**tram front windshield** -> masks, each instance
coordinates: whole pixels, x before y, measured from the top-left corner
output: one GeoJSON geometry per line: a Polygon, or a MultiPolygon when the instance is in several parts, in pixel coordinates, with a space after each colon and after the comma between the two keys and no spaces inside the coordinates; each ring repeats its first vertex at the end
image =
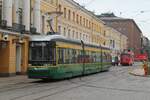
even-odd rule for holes
{"type": "Polygon", "coordinates": [[[37,65],[40,66],[38,65],[50,64],[54,64],[56,62],[55,57],[55,48],[54,43],[48,42],[30,42],[30,46],[29,55],[30,55],[29,59],[29,63],[33,65],[37,65]]]}

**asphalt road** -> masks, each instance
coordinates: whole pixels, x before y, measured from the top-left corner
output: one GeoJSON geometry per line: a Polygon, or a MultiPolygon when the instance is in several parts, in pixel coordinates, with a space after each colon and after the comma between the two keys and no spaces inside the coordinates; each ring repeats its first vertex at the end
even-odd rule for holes
{"type": "Polygon", "coordinates": [[[35,80],[29,79],[25,76],[21,76],[6,78],[0,78],[0,100],[150,100],[150,77],[144,77],[134,76],[129,74],[129,70],[130,70],[137,67],[137,66],[141,66],[138,64],[133,65],[135,66],[129,67],[125,66],[125,67],[120,66],[116,67],[112,67],[108,72],[105,72],[88,76],[75,78],[73,79],[57,81],[52,81],[46,82],[39,80],[35,80]]]}

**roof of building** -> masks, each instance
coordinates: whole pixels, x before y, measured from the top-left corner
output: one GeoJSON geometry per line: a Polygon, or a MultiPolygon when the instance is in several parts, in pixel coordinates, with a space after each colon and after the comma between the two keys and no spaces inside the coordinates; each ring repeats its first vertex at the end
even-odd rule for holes
{"type": "Polygon", "coordinates": [[[117,20],[130,20],[127,18],[115,17],[99,17],[100,19],[105,21],[106,19],[106,21],[117,20]]]}
{"type": "Polygon", "coordinates": [[[117,17],[104,17],[98,16],[102,21],[106,22],[107,25],[110,21],[110,23],[116,21],[114,22],[119,22],[117,21],[121,22],[128,21],[132,22],[142,35],[142,32],[140,28],[138,26],[134,20],[134,19],[125,18],[117,17]]]}
{"type": "Polygon", "coordinates": [[[79,8],[79,10],[80,10],[86,13],[92,17],[94,17],[95,20],[99,21],[104,24],[105,24],[105,22],[98,18],[97,15],[94,14],[94,12],[90,11],[83,6],[76,2],[77,1],[71,0],[66,0],[66,1],[79,8]]]}

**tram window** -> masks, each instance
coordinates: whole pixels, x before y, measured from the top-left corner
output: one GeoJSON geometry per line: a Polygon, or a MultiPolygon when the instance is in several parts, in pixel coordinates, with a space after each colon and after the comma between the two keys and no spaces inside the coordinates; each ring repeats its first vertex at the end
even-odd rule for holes
{"type": "Polygon", "coordinates": [[[69,64],[70,62],[70,51],[71,50],[67,49],[67,56],[66,63],[69,64]]]}
{"type": "Polygon", "coordinates": [[[108,54],[109,58],[109,62],[113,61],[110,59],[112,59],[110,54],[108,54]]]}
{"type": "Polygon", "coordinates": [[[52,54],[51,56],[48,48],[48,47],[45,46],[44,49],[43,59],[46,60],[50,60],[52,57],[51,58],[52,54]],[[50,57],[49,58],[49,56],[50,56],[50,57]]]}
{"type": "Polygon", "coordinates": [[[69,64],[69,57],[70,53],[69,49],[63,49],[64,51],[64,62],[65,64],[69,64]]]}
{"type": "Polygon", "coordinates": [[[68,55],[68,62],[70,65],[71,61],[71,49],[68,49],[69,54],[68,55]]]}
{"type": "Polygon", "coordinates": [[[103,62],[107,62],[107,57],[105,51],[103,54],[103,62]]]}
{"type": "Polygon", "coordinates": [[[105,56],[103,51],[102,54],[102,62],[105,62],[105,56]]]}
{"type": "Polygon", "coordinates": [[[76,50],[74,49],[72,49],[72,61],[70,62],[75,63],[76,63],[76,50]]]}
{"type": "Polygon", "coordinates": [[[100,62],[100,53],[97,52],[96,55],[96,62],[100,62]]]}
{"type": "Polygon", "coordinates": [[[108,61],[107,54],[108,53],[104,53],[105,57],[105,61],[107,62],[108,61]]]}
{"type": "Polygon", "coordinates": [[[101,60],[101,53],[98,52],[97,55],[97,62],[100,62],[101,60]]]}
{"type": "Polygon", "coordinates": [[[97,62],[96,61],[96,52],[92,52],[93,63],[97,62]]]}
{"type": "Polygon", "coordinates": [[[60,64],[64,64],[64,49],[62,48],[58,48],[58,63],[60,64]]]}
{"type": "Polygon", "coordinates": [[[42,64],[40,65],[45,64],[50,64],[48,63],[53,64],[54,64],[56,60],[54,59],[56,58],[55,55],[55,48],[51,46],[46,42],[32,42],[30,45],[30,63],[33,64],[42,64]]]}
{"type": "Polygon", "coordinates": [[[41,60],[42,56],[42,48],[40,47],[33,47],[31,51],[31,56],[32,54],[31,59],[32,60],[41,60]]]}

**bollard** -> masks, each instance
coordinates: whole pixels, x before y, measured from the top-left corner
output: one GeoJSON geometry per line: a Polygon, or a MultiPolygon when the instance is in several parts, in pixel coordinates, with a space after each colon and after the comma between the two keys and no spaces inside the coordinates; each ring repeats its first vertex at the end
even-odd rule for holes
{"type": "Polygon", "coordinates": [[[148,64],[145,60],[143,63],[144,73],[144,75],[147,76],[148,74],[148,64]]]}

